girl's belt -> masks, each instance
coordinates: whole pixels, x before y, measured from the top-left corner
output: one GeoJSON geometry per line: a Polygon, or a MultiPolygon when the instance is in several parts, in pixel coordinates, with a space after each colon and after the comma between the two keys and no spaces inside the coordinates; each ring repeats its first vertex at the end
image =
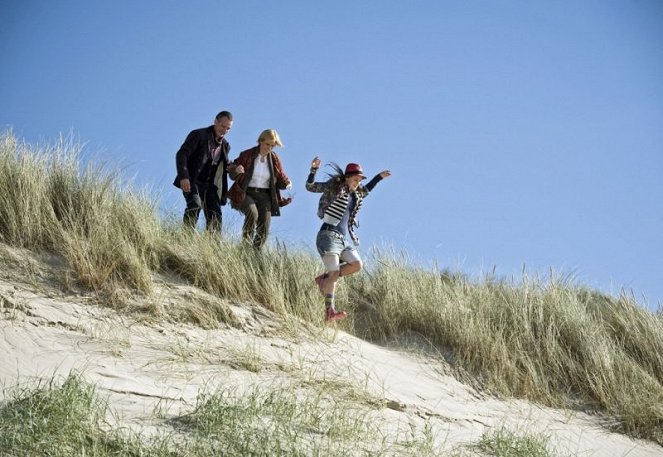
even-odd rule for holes
{"type": "Polygon", "coordinates": [[[326,223],[323,223],[320,229],[321,230],[329,231],[333,231],[337,233],[342,234],[341,230],[337,226],[326,223]]]}

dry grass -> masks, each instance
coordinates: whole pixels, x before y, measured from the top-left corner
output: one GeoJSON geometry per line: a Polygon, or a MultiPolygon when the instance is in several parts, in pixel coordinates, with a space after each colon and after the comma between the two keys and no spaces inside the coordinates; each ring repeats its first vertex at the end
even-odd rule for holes
{"type": "Polygon", "coordinates": [[[545,280],[524,277],[518,282],[486,278],[473,282],[461,276],[409,267],[402,256],[382,257],[368,274],[355,278],[348,286],[357,300],[375,304],[376,311],[371,313],[371,325],[364,326],[364,336],[376,340],[395,337],[409,331],[415,331],[452,354],[452,361],[493,392],[535,400],[551,406],[577,407],[586,410],[607,413],[614,428],[622,432],[663,442],[663,319],[645,309],[626,296],[612,297],[574,285],[567,280],[545,280]]]}

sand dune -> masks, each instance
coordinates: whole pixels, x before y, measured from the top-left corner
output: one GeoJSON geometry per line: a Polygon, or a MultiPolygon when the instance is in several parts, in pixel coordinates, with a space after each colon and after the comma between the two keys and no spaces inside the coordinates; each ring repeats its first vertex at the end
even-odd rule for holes
{"type": "MultiPolygon", "coordinates": [[[[576,412],[546,408],[524,401],[497,399],[483,394],[454,378],[442,358],[422,350],[414,352],[401,347],[384,347],[364,341],[334,328],[313,329],[285,332],[279,329],[277,318],[259,306],[236,304],[231,307],[241,323],[241,328],[204,329],[188,324],[151,321],[91,304],[82,295],[66,295],[42,285],[6,279],[0,281],[0,332],[0,381],[5,388],[33,380],[64,376],[73,371],[81,372],[107,399],[122,425],[146,433],[166,425],[154,418],[156,408],[173,416],[191,411],[200,390],[232,385],[239,391],[257,386],[272,389],[289,387],[296,381],[337,380],[354,385],[383,403],[375,418],[382,422],[382,430],[395,440],[414,426],[431,425],[438,449],[453,449],[477,441],[488,428],[501,427],[523,432],[542,432],[550,436],[552,445],[561,453],[586,456],[662,456],[663,447],[607,431],[596,417],[576,412]]],[[[182,297],[185,286],[171,285],[163,292],[182,297]]]]}

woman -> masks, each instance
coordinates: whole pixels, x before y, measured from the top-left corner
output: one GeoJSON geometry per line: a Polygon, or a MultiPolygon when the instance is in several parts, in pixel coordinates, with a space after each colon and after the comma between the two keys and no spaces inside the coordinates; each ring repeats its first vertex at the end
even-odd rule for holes
{"type": "Polygon", "coordinates": [[[362,262],[356,247],[359,243],[354,230],[357,225],[357,214],[362,204],[363,200],[379,181],[391,175],[390,171],[384,170],[364,186],[360,182],[366,178],[360,165],[355,163],[349,163],[344,171],[336,164],[331,164],[335,172],[326,182],[314,182],[315,175],[322,161],[316,156],[311,163],[311,167],[306,184],[306,190],[323,193],[319,201],[318,216],[324,221],[317,235],[316,246],[325,267],[325,272],[316,278],[316,282],[325,297],[326,314],[324,318],[328,321],[340,320],[347,316],[346,311],[337,311],[334,304],[335,287],[339,277],[357,273],[362,267],[362,262]],[[352,238],[352,244],[347,240],[352,238]]]}
{"type": "Polygon", "coordinates": [[[280,194],[280,190],[292,188],[291,182],[284,172],[279,156],[273,150],[274,146],[283,147],[276,129],[267,129],[260,134],[257,141],[258,145],[242,152],[234,162],[235,168],[229,168],[230,177],[235,181],[228,194],[232,207],[241,211],[245,216],[242,232],[244,240],[259,250],[265,243],[269,232],[271,217],[280,215],[280,207],[291,203],[291,198],[283,199],[280,194]]]}

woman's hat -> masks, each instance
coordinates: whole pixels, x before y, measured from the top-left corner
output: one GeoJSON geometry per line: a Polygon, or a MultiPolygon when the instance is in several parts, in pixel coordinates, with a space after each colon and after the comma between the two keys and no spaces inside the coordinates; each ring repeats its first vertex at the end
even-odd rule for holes
{"type": "Polygon", "coordinates": [[[362,177],[362,178],[366,178],[360,165],[356,163],[349,163],[346,167],[344,173],[345,177],[356,175],[358,175],[362,177]]]}

